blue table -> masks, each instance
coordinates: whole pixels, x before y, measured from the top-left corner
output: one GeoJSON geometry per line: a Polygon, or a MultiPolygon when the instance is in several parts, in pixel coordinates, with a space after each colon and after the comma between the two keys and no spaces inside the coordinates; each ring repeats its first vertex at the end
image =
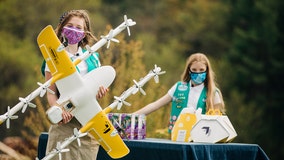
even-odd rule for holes
{"type": "MultiPolygon", "coordinates": [[[[128,155],[118,160],[192,160],[242,160],[267,160],[269,159],[265,153],[258,144],[229,143],[210,144],[204,143],[189,143],[173,142],[169,140],[148,138],[143,140],[125,140],[126,145],[129,147],[130,151],[128,155]]],[[[38,156],[41,160],[45,155],[46,142],[48,137],[47,133],[42,133],[39,139],[38,156]]],[[[100,148],[97,159],[100,160],[112,160],[106,153],[102,148],[100,148]]]]}

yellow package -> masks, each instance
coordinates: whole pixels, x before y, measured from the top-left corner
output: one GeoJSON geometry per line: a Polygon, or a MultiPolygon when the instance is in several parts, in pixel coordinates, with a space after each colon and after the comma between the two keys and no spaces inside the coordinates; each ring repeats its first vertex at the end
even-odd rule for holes
{"type": "Polygon", "coordinates": [[[196,114],[193,112],[195,112],[193,108],[184,108],[181,112],[172,130],[171,139],[173,141],[185,142],[189,142],[191,141],[190,134],[192,128],[195,124],[197,120],[196,114]]]}

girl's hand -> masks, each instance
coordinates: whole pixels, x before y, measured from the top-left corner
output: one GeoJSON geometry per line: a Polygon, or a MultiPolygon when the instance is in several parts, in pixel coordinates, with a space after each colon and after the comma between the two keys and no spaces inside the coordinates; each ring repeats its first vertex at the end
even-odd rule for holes
{"type": "Polygon", "coordinates": [[[96,96],[97,99],[99,99],[105,96],[105,94],[110,90],[107,88],[103,88],[105,87],[101,86],[98,91],[97,95],[96,96]]]}
{"type": "Polygon", "coordinates": [[[62,121],[58,123],[61,124],[65,124],[69,122],[70,122],[73,117],[73,115],[69,112],[63,111],[62,114],[62,121]]]}

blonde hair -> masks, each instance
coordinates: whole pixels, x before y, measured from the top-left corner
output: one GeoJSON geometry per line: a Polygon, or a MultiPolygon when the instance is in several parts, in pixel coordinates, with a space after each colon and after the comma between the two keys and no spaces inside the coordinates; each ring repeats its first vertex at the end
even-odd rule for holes
{"type": "Polygon", "coordinates": [[[85,23],[84,27],[85,37],[80,41],[78,45],[81,47],[85,47],[87,45],[91,45],[95,42],[93,41],[97,41],[97,38],[91,33],[91,29],[90,20],[88,13],[86,10],[71,10],[62,14],[59,20],[59,23],[55,31],[60,41],[62,42],[64,41],[64,37],[61,34],[63,28],[69,21],[72,17],[78,17],[83,18],[85,23]]]}
{"type": "Polygon", "coordinates": [[[190,75],[190,69],[191,65],[195,62],[200,62],[206,65],[206,71],[207,75],[205,81],[204,80],[204,85],[207,89],[207,94],[206,92],[207,97],[206,102],[206,111],[211,108],[214,109],[214,98],[216,91],[220,95],[221,103],[218,109],[223,113],[225,113],[225,107],[221,91],[217,88],[217,84],[215,81],[215,74],[212,68],[209,60],[205,54],[201,53],[195,53],[188,57],[188,58],[186,62],[185,68],[183,73],[181,77],[181,80],[185,82],[189,82],[191,80],[190,75]]]}

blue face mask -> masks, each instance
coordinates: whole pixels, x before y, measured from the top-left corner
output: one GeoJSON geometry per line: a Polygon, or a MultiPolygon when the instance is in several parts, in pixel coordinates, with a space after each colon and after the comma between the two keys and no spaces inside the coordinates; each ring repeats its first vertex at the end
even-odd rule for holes
{"type": "Polygon", "coordinates": [[[198,73],[194,72],[190,72],[190,75],[191,79],[194,83],[194,84],[198,85],[204,82],[206,78],[206,74],[207,76],[206,72],[202,72],[198,73]]]}

